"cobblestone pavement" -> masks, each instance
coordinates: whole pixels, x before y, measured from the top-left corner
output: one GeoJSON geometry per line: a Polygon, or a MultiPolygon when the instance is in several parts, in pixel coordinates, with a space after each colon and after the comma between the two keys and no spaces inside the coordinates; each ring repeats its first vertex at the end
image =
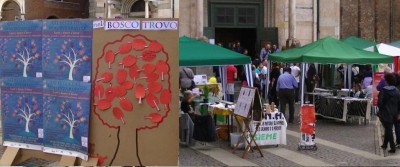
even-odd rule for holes
{"type": "MultiPolygon", "coordinates": [[[[374,132],[375,118],[368,125],[361,124],[361,126],[357,120],[349,123],[339,122],[326,119],[318,119],[316,129],[316,140],[318,147],[318,151],[310,151],[306,150],[298,151],[298,147],[299,137],[291,135],[287,135],[287,145],[281,145],[278,147],[288,151],[297,153],[335,166],[400,166],[400,151],[395,154],[385,157],[375,154],[377,145],[374,132]],[[336,144],[358,150],[361,153],[353,154],[351,151],[338,149],[328,145],[318,144],[318,140],[323,140],[335,143],[336,144]]],[[[264,156],[262,158],[257,152],[249,153],[246,159],[247,160],[261,166],[299,166],[298,163],[290,161],[290,156],[281,157],[270,153],[271,151],[266,152],[266,150],[272,150],[277,149],[274,147],[262,147],[264,156]]],[[[229,151],[233,150],[228,144],[228,142],[220,141],[212,143],[215,147],[229,151]]],[[[194,158],[191,156],[184,159],[180,159],[180,164],[190,165],[198,157],[194,158]]],[[[299,132],[299,123],[298,123],[288,125],[288,130],[296,132],[299,132]]],[[[240,156],[244,152],[239,150],[235,155],[231,154],[227,154],[226,156],[240,156]]],[[[215,161],[215,159],[208,156],[199,157],[203,161],[207,161],[205,158],[215,161]]],[[[209,165],[219,166],[217,163],[209,165]]],[[[297,107],[296,114],[297,115],[299,106],[297,107]]],[[[184,151],[179,154],[184,154],[184,151]]]]}
{"type": "Polygon", "coordinates": [[[226,165],[214,159],[195,150],[185,146],[181,146],[179,149],[179,165],[182,166],[224,166],[226,165]]]}

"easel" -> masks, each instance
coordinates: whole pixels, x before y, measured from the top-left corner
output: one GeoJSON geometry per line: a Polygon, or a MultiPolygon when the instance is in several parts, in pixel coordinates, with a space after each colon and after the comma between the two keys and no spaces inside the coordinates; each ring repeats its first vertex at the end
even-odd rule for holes
{"type": "Polygon", "coordinates": [[[241,92],[240,90],[239,98],[234,114],[235,119],[238,125],[242,125],[240,119],[242,120],[244,125],[244,129],[241,127],[239,128],[241,132],[241,137],[238,141],[234,147],[232,153],[236,153],[235,152],[244,137],[246,141],[247,145],[243,153],[242,158],[244,159],[247,155],[251,149],[253,152],[252,144],[255,144],[254,148],[260,153],[261,157],[264,157],[262,152],[255,140],[255,136],[259,128],[261,119],[262,108],[262,104],[260,96],[258,89],[249,87],[242,87],[241,92]],[[250,124],[256,124],[254,131],[255,132],[251,132],[250,124]],[[248,133],[250,138],[249,140],[247,137],[248,133]]]}
{"type": "Polygon", "coordinates": [[[38,158],[53,161],[58,161],[58,164],[54,164],[54,165],[61,166],[74,166],[78,164],[80,164],[80,166],[97,166],[98,158],[89,158],[87,162],[78,158],[69,156],[52,154],[43,152],[42,151],[25,149],[13,147],[4,147],[5,151],[0,160],[0,165],[3,166],[11,166],[22,163],[23,162],[31,158],[38,158]]]}

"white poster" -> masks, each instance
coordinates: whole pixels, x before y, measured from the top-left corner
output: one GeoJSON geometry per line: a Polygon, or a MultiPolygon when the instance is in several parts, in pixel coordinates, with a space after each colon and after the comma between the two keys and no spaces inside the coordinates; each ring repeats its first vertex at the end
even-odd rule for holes
{"type": "MultiPolygon", "coordinates": [[[[279,112],[275,112],[273,113],[264,115],[264,119],[262,120],[258,130],[255,136],[255,140],[259,146],[270,145],[276,145],[281,144],[286,145],[286,135],[287,123],[283,113],[279,112]]],[[[251,128],[252,133],[255,131],[256,125],[252,123],[251,128]]],[[[248,134],[248,138],[250,142],[250,137],[248,134]]],[[[252,145],[254,145],[253,142],[252,145]]]]}
{"type": "Polygon", "coordinates": [[[244,117],[247,117],[249,112],[250,111],[252,106],[252,102],[254,98],[255,94],[255,89],[244,87],[242,87],[238,98],[237,103],[235,107],[234,114],[244,117]]]}

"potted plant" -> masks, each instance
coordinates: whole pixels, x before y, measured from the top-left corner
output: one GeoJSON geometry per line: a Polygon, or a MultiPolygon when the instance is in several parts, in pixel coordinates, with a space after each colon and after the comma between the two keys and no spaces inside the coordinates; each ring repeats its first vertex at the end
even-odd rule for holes
{"type": "Polygon", "coordinates": [[[204,99],[203,97],[203,103],[208,103],[209,99],[210,88],[207,86],[206,85],[203,89],[203,95],[204,99]]]}

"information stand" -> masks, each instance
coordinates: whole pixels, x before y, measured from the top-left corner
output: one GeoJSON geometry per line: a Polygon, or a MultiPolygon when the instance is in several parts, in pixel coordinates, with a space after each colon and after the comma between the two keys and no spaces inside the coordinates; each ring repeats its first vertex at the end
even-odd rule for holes
{"type": "Polygon", "coordinates": [[[258,89],[249,87],[242,87],[239,96],[238,101],[235,108],[234,113],[235,120],[236,120],[238,125],[243,126],[239,128],[241,132],[241,137],[236,144],[232,152],[235,153],[236,150],[242,141],[243,137],[246,141],[247,145],[243,153],[242,158],[245,158],[247,154],[250,150],[253,150],[252,145],[260,154],[262,158],[264,156],[255,140],[255,137],[260,125],[262,117],[262,104],[260,96],[258,89]],[[251,131],[250,124],[253,122],[256,126],[254,132],[251,131]],[[247,137],[248,134],[250,138],[247,137]]]}

